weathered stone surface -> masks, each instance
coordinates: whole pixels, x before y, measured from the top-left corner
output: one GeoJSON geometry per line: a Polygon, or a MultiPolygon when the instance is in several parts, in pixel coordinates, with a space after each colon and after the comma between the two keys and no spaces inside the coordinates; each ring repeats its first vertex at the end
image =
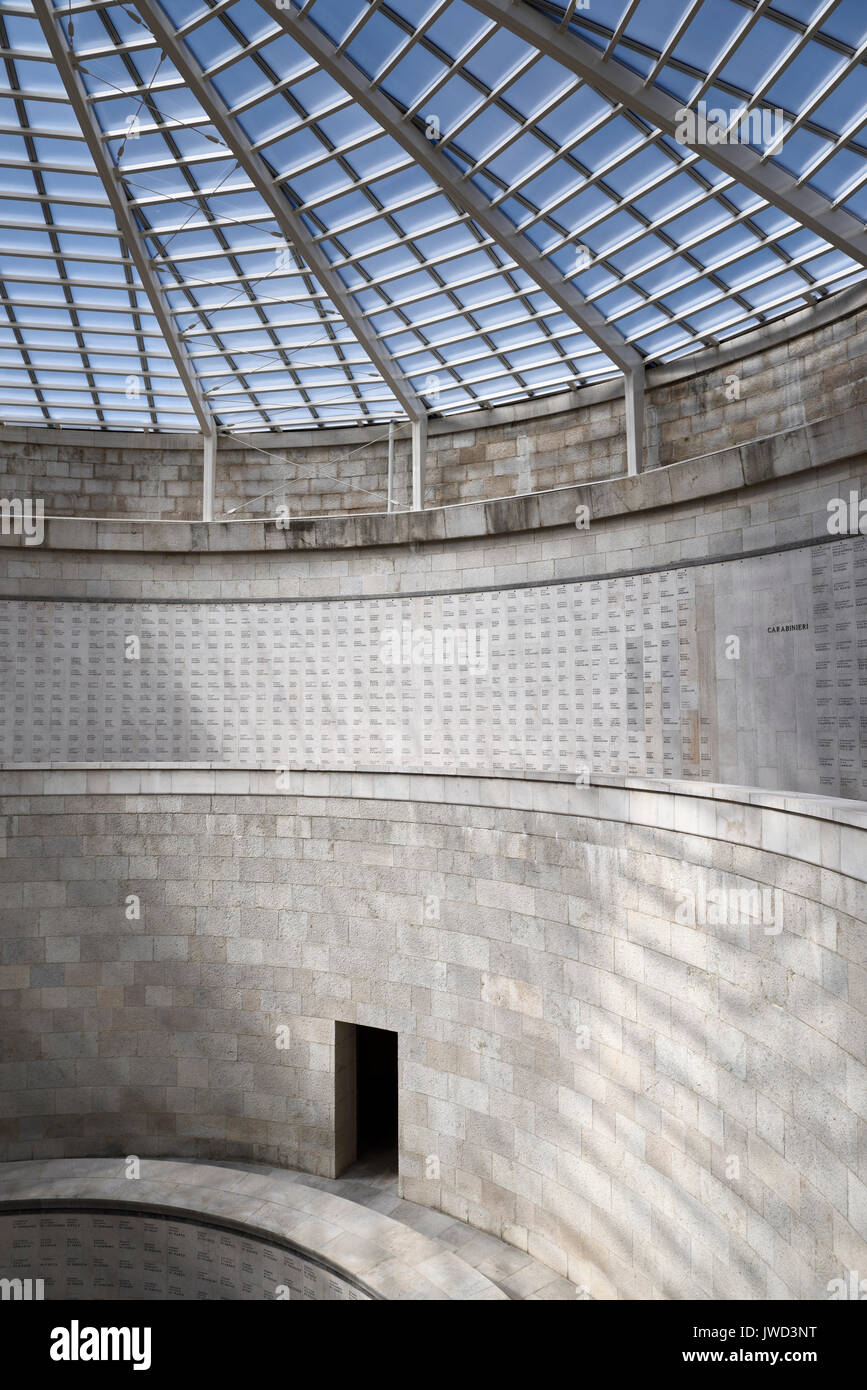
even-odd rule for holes
{"type": "Polygon", "coordinates": [[[80,1299],[85,1278],[91,1281],[87,1291],[99,1299],[344,1301],[448,1299],[502,1301],[510,1297],[482,1273],[438,1242],[385,1215],[299,1181],[297,1174],[257,1173],[199,1164],[146,1160],[134,1175],[123,1158],[9,1164],[0,1173],[0,1253],[4,1269],[16,1269],[18,1278],[43,1278],[47,1299],[80,1299]],[[81,1251],[96,1252],[85,1266],[81,1251]],[[38,1209],[62,1202],[62,1211],[38,1209]]]}
{"type": "MultiPolygon", "coordinates": [[[[647,370],[647,469],[711,456],[732,446],[807,427],[817,463],[841,456],[842,448],[863,450],[864,430],[854,431],[844,418],[866,402],[864,289],[857,285],[816,307],[737,338],[729,345],[647,370]]],[[[623,384],[615,379],[581,390],[429,423],[426,506],[500,498],[616,477],[625,471],[623,384]]],[[[0,430],[0,495],[42,496],[48,515],[192,520],[201,515],[202,458],[200,440],[185,435],[45,430],[31,427],[0,430]]],[[[293,517],[385,511],[388,443],[382,432],[358,428],[257,436],[256,446],[221,436],[218,447],[216,516],[275,515],[278,504],[288,504],[293,517]]],[[[411,503],[410,448],[406,429],[398,430],[395,454],[395,504],[401,512],[411,503]]],[[[750,482],[775,475],[780,447],[768,442],[752,459],[750,482]]]]}
{"type": "Polygon", "coordinates": [[[608,779],[587,788],[550,780],[397,777],[295,772],[280,790],[271,775],[173,770],[171,791],[144,793],[145,769],[0,773],[0,790],[10,811],[0,873],[7,916],[0,942],[0,987],[4,992],[2,1156],[7,1160],[123,1153],[262,1162],[333,1173],[340,1132],[335,1074],[335,1024],[360,1023],[396,1030],[400,1041],[401,1182],[405,1197],[450,1212],[516,1244],[597,1296],[826,1298],[828,1281],[865,1265],[863,1124],[867,1118],[867,1036],[863,992],[867,857],[864,809],[839,801],[608,779]],[[279,867],[241,917],[218,904],[219,890],[249,864],[279,867]],[[118,835],[155,858],[155,876],[134,879],[132,862],[113,853],[118,835]],[[128,894],[140,896],[140,918],[126,918],[128,894]],[[67,876],[48,851],[63,842],[67,876]],[[279,1025],[288,1026],[288,1047],[276,1047],[279,1025]]]}

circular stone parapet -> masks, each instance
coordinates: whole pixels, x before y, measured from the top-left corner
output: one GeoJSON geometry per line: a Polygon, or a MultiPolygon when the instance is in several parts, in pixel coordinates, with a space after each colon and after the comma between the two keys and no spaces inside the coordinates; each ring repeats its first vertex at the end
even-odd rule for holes
{"type": "Polygon", "coordinates": [[[0,1167],[0,1269],[6,1278],[45,1279],[47,1298],[75,1297],[76,1280],[81,1277],[80,1242],[75,1240],[72,1260],[67,1250],[53,1249],[59,1227],[76,1238],[85,1229],[99,1239],[89,1241],[84,1297],[140,1298],[230,1298],[342,1300],[508,1300],[508,1294],[439,1243],[386,1216],[335,1195],[295,1182],[220,1166],[149,1159],[139,1163],[135,1177],[128,1158],[6,1163],[0,1167]],[[142,1227],[147,1218],[168,1218],[175,1251],[165,1237],[165,1227],[142,1227]],[[200,1240],[184,1241],[186,1225],[200,1240]],[[123,1225],[123,1215],[140,1219],[123,1225]],[[197,1277],[204,1261],[206,1279],[197,1277]]]}
{"type": "MultiPolygon", "coordinates": [[[[578,508],[585,508],[591,522],[719,496],[833,464],[864,460],[867,448],[867,405],[859,404],[835,415],[632,476],[618,476],[531,494],[437,506],[420,511],[303,517],[295,516],[283,521],[236,519],[206,523],[191,520],[57,517],[45,519],[45,550],[159,552],[194,555],[321,551],[404,546],[501,536],[575,525],[578,508]]],[[[0,535],[1,546],[35,552],[23,533],[0,535]]]]}
{"type": "Polygon", "coordinates": [[[313,549],[287,548],[286,534],[259,522],[197,527],[188,523],[48,522],[48,549],[18,547],[0,551],[0,644],[10,652],[1,677],[0,764],[157,762],[420,769],[428,772],[501,769],[683,778],[867,798],[867,769],[858,722],[867,694],[860,649],[867,578],[867,539],[857,531],[840,534],[830,522],[867,488],[867,415],[860,433],[838,420],[833,464],[816,464],[815,426],[804,426],[802,445],[769,441],[750,483],[742,447],[718,470],[685,463],[640,476],[535,497],[403,517],[311,521],[313,549]],[[467,535],[431,538],[454,514],[463,513],[467,535]],[[587,528],[575,526],[575,507],[586,508],[587,528]],[[382,524],[380,543],[359,535],[382,524]]]}

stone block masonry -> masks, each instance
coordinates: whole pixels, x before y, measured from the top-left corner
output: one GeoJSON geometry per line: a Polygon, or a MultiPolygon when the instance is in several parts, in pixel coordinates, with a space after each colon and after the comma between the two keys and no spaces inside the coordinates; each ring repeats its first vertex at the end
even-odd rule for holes
{"type": "MultiPolygon", "coordinates": [[[[864,287],[856,287],[819,306],[738,338],[729,346],[648,370],[646,467],[650,469],[713,454],[723,449],[838,416],[867,402],[867,313],[864,287]]],[[[614,380],[585,390],[429,422],[427,507],[512,496],[617,477],[626,472],[622,383],[614,380]]],[[[198,437],[147,433],[131,434],[9,427],[0,431],[0,495],[44,498],[46,515],[193,520],[201,516],[202,452],[198,437]]],[[[386,511],[388,446],[385,425],[362,429],[297,432],[219,441],[215,515],[274,516],[281,502],[296,516],[386,511]]],[[[396,435],[395,500],[402,509],[410,504],[410,444],[406,428],[396,435]]]]}
{"type": "Polygon", "coordinates": [[[864,931],[867,806],[653,782],[576,787],[551,781],[297,773],[282,792],[260,772],[4,772],[0,993],[4,1014],[1,1139],[3,1159],[135,1154],[256,1161],[332,1174],[342,1141],[335,1071],[336,1026],[362,1022],[400,1034],[400,1169],[403,1194],[499,1235],[601,1297],[823,1299],[830,1280],[867,1268],[867,1006],[864,931]]]}

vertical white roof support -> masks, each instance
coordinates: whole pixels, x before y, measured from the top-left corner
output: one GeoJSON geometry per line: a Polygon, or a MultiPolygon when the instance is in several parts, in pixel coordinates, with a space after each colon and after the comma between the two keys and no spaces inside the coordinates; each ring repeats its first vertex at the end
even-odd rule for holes
{"type": "Polygon", "coordinates": [[[424,511],[425,501],[426,457],[427,451],[427,418],[412,421],[412,511],[424,511]]]}
{"type": "Polygon", "coordinates": [[[645,390],[644,367],[630,369],[625,375],[625,406],[627,453],[627,473],[632,476],[643,471],[644,459],[644,440],[645,390]]]}
{"type": "Polygon", "coordinates": [[[395,421],[390,419],[388,437],[388,463],[387,486],[387,510],[390,514],[394,509],[394,468],[395,446],[395,421]]]}
{"type": "Polygon", "coordinates": [[[202,520],[206,522],[214,521],[214,513],[216,478],[216,434],[211,434],[204,437],[203,467],[202,520]]]}

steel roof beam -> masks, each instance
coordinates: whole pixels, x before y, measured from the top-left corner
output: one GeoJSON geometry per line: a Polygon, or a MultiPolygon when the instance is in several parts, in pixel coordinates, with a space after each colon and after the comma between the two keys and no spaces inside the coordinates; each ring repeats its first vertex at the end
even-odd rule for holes
{"type": "Polygon", "coordinates": [[[142,285],[203,434],[209,435],[215,432],[215,421],[202,395],[195,372],[184,345],[176,333],[164,289],[154,273],[144,238],[124,197],[114,169],[103,148],[99,127],[89,103],[87,93],[68,46],[66,37],[58,21],[60,17],[47,0],[33,0],[35,12],[46,38],[56,67],[60,75],[114,213],[121,236],[134,263],[142,285]]]}
{"type": "Polygon", "coordinates": [[[624,372],[641,363],[640,353],[626,345],[619,333],[611,329],[601,312],[586,305],[582,295],[547,262],[543,253],[517,232],[506,216],[491,206],[488,200],[424,134],[414,122],[407,120],[402,109],[381,91],[311,23],[305,23],[295,0],[289,0],[291,8],[274,11],[280,25],[338,84],[351,93],[358,102],[396,142],[402,146],[427,173],[452,202],[463,208],[552,300],[624,372]]]}
{"type": "MultiPolygon", "coordinates": [[[[571,31],[564,31],[526,0],[472,0],[476,9],[583,79],[609,100],[618,102],[673,138],[683,125],[679,114],[689,108],[655,86],[646,86],[642,78],[616,59],[604,56],[600,50],[571,31]]],[[[697,143],[684,144],[706,160],[861,264],[867,266],[867,230],[854,216],[833,206],[815,190],[804,187],[778,166],[762,161],[762,156],[746,145],[734,143],[719,144],[697,143]]]]}
{"type": "Polygon", "coordinates": [[[292,242],[311,272],[323,287],[356,339],[363,347],[382,378],[412,420],[427,416],[423,403],[406,385],[371,328],[357,309],[350,293],[332,267],[324,251],[313,239],[306,225],[276,184],[274,172],[269,168],[205,77],[159,7],[151,0],[141,0],[136,6],[157,40],[186,81],[202,108],[208,113],[215,128],[227,143],[250,182],[271,211],[288,241],[292,242]]]}
{"type": "MultiPolygon", "coordinates": [[[[414,119],[380,90],[374,81],[367,77],[314,24],[305,22],[306,9],[289,0],[289,8],[274,9],[277,22],[344,91],[349,91],[361,107],[421,166],[453,204],[465,210],[538,286],[626,376],[625,390],[629,396],[630,382],[642,380],[644,359],[596,309],[588,305],[576,287],[559,274],[540,250],[519,231],[456,166],[452,160],[428,140],[414,119]]],[[[640,433],[642,412],[626,410],[639,432],[628,429],[629,469],[638,471],[644,443],[640,433]]],[[[146,0],[149,14],[153,8],[152,0],[146,0]]]]}

